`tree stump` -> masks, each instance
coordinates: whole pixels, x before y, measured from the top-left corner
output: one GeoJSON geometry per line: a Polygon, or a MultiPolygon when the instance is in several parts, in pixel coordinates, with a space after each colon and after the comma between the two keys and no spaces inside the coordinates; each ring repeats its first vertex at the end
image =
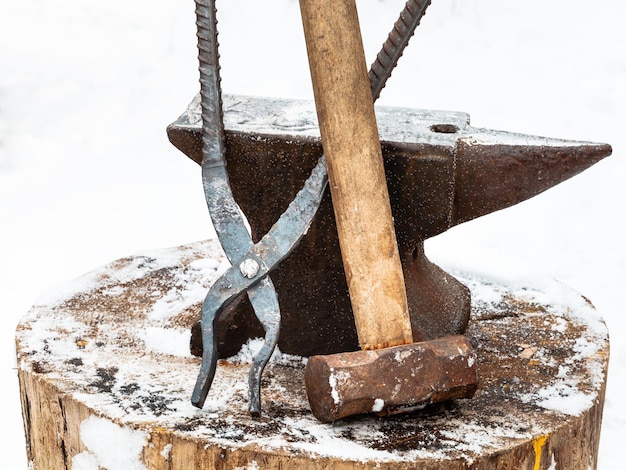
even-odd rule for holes
{"type": "Polygon", "coordinates": [[[266,369],[262,386],[263,416],[255,420],[247,414],[247,376],[256,341],[250,341],[236,357],[219,361],[216,378],[203,411],[191,406],[190,397],[201,362],[189,353],[189,326],[195,321],[209,285],[227,265],[216,241],[206,241],[117,260],[64,286],[32,308],[17,327],[17,348],[20,386],[28,454],[34,469],[266,469],[270,468],[351,469],[376,467],[394,469],[587,469],[596,467],[609,349],[608,333],[601,317],[587,300],[555,281],[542,283],[541,290],[528,285],[516,288],[478,279],[467,273],[454,273],[472,292],[472,316],[467,334],[477,349],[480,385],[474,398],[433,405],[410,414],[391,417],[362,416],[322,425],[310,414],[303,382],[304,358],[277,353],[266,369]]]}

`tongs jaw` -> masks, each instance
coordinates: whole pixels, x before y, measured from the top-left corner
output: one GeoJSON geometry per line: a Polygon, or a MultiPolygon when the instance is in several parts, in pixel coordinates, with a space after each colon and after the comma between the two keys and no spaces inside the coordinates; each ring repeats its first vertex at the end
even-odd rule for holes
{"type": "Polygon", "coordinates": [[[234,301],[246,292],[257,316],[266,331],[266,337],[264,345],[253,361],[253,365],[249,376],[250,396],[249,411],[254,415],[260,415],[260,378],[263,370],[273,352],[279,336],[280,312],[275,290],[268,275],[297,245],[310,226],[326,188],[327,182],[325,162],[321,157],[305,184],[279,219],[264,237],[239,258],[231,261],[232,265],[211,287],[202,305],[201,328],[203,344],[203,353],[201,369],[192,398],[192,403],[199,408],[203,406],[214,376],[217,359],[217,347],[215,339],[215,325],[221,313],[234,301]]]}

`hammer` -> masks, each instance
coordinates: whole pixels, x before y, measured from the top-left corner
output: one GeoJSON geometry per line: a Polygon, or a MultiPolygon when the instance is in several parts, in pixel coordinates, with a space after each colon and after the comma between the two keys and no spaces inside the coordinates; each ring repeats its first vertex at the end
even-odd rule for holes
{"type": "Polygon", "coordinates": [[[412,331],[402,269],[395,234],[370,84],[366,65],[355,0],[300,0],[300,4],[316,107],[326,162],[341,251],[361,351],[309,357],[305,373],[306,389],[312,412],[321,422],[330,422],[351,415],[367,413],[389,414],[412,410],[437,401],[472,397],[477,387],[476,356],[466,337],[459,335],[413,344],[413,336],[420,337],[420,333],[412,331]]]}

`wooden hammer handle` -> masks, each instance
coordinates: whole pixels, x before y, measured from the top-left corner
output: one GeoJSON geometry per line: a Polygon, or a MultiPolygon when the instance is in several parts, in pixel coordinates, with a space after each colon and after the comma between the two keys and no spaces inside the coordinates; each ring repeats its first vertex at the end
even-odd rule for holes
{"type": "Polygon", "coordinates": [[[365,60],[355,0],[300,0],[301,11],[318,118],[327,167],[342,256],[360,345],[364,349],[375,349],[413,342],[403,274],[397,246],[370,84],[365,60]]]}

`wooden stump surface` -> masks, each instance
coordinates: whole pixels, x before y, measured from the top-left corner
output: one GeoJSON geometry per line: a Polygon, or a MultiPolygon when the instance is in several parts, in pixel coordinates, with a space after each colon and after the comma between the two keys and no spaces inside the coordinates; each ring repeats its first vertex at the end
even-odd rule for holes
{"type": "Polygon", "coordinates": [[[544,283],[539,290],[530,286],[507,287],[463,273],[454,274],[472,290],[473,306],[468,335],[478,351],[480,386],[474,398],[430,406],[420,411],[393,417],[358,417],[330,424],[321,424],[310,414],[303,382],[304,358],[277,354],[265,373],[262,386],[263,416],[255,420],[247,414],[247,377],[251,353],[258,342],[251,341],[237,357],[219,362],[216,378],[203,411],[191,406],[190,397],[201,362],[188,353],[189,327],[196,319],[208,286],[227,265],[216,242],[208,241],[117,260],[51,292],[23,318],[17,329],[17,350],[22,403],[28,451],[34,469],[258,469],[273,468],[350,469],[375,467],[410,469],[594,469],[596,465],[609,350],[608,333],[601,317],[587,300],[557,282],[544,283]]]}

